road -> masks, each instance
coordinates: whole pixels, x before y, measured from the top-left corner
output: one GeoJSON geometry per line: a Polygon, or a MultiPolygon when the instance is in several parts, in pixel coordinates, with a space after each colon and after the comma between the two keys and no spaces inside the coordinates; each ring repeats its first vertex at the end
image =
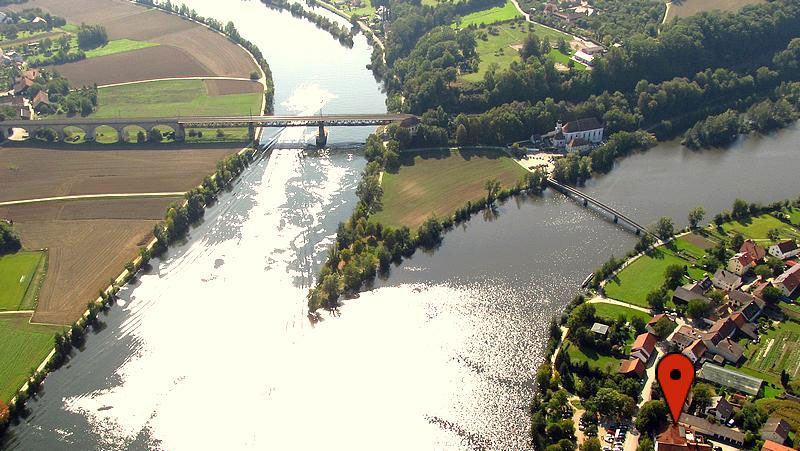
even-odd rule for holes
{"type": "Polygon", "coordinates": [[[50,197],[8,201],[0,202],[0,207],[5,206],[28,204],[56,201],[92,199],[104,199],[127,198],[149,198],[172,197],[180,197],[184,196],[185,192],[161,192],[157,193],[131,193],[109,194],[100,194],[78,195],[50,197]]]}

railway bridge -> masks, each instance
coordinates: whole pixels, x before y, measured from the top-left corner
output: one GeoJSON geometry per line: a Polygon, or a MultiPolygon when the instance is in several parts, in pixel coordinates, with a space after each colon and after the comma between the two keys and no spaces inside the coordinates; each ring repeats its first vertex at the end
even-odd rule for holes
{"type": "Polygon", "coordinates": [[[620,212],[614,208],[593,197],[567,185],[561,184],[551,177],[546,180],[550,186],[570,197],[580,200],[584,207],[591,204],[612,216],[614,223],[618,223],[620,220],[632,227],[637,235],[650,233],[647,229],[626,215],[620,212]]]}
{"type": "Polygon", "coordinates": [[[255,136],[255,128],[260,127],[318,127],[317,144],[325,145],[327,135],[324,126],[370,126],[385,125],[396,122],[412,128],[412,133],[416,128],[418,120],[414,115],[398,113],[379,113],[375,114],[323,114],[311,116],[247,116],[175,117],[107,118],[51,118],[40,120],[20,120],[2,121],[0,131],[0,140],[10,135],[15,128],[22,129],[32,136],[46,129],[53,130],[60,141],[64,139],[66,127],[77,127],[85,132],[87,139],[95,139],[96,129],[101,126],[107,126],[115,129],[121,139],[124,134],[125,128],[133,126],[140,127],[145,130],[150,130],[156,127],[167,127],[173,130],[177,141],[185,139],[186,129],[201,128],[248,128],[251,141],[255,136]]]}

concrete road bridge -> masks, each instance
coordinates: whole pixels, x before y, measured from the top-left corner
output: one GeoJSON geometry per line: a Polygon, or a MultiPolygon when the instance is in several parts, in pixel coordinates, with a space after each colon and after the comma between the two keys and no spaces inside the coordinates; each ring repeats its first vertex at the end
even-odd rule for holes
{"type": "Polygon", "coordinates": [[[419,120],[414,115],[398,113],[380,113],[376,114],[325,114],[310,116],[226,116],[204,117],[126,118],[51,118],[40,120],[15,120],[1,122],[0,139],[11,135],[13,129],[24,129],[30,137],[45,129],[53,130],[61,140],[66,134],[63,130],[68,127],[77,127],[85,132],[87,139],[94,139],[97,127],[106,126],[113,128],[122,137],[125,127],[136,126],[148,131],[158,126],[168,127],[175,131],[175,140],[184,140],[186,129],[199,128],[248,128],[252,140],[255,135],[255,128],[260,127],[306,127],[315,126],[319,128],[317,140],[318,144],[324,145],[326,140],[325,126],[334,127],[347,126],[370,126],[385,125],[397,122],[409,127],[415,128],[419,120]]]}

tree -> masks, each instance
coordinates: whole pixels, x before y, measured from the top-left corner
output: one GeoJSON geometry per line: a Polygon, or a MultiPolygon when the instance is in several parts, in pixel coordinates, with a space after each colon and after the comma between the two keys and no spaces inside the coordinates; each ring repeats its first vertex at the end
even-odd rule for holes
{"type": "Polygon", "coordinates": [[[781,234],[779,229],[775,228],[772,228],[767,231],[767,236],[771,241],[775,242],[779,240],[781,234]]]}
{"type": "Polygon", "coordinates": [[[766,264],[772,269],[774,276],[780,275],[783,271],[785,266],[783,261],[776,257],[771,256],[767,258],[766,264]]]}
{"type": "Polygon", "coordinates": [[[770,305],[774,305],[780,302],[783,298],[783,294],[779,288],[770,285],[764,288],[762,292],[762,298],[766,303],[770,305]]]}
{"type": "Polygon", "coordinates": [[[731,239],[731,247],[735,252],[739,252],[739,251],[744,243],[744,237],[739,233],[735,233],[733,237],[731,239]]]}
{"type": "Polygon", "coordinates": [[[456,131],[456,143],[461,146],[469,144],[469,135],[466,128],[463,123],[457,126],[456,131]]]}
{"type": "Polygon", "coordinates": [[[580,451],[602,451],[602,447],[600,442],[597,437],[590,437],[585,439],[583,443],[581,444],[580,451]]]}
{"type": "Polygon", "coordinates": [[[104,45],[108,42],[108,38],[106,30],[102,25],[81,25],[78,31],[77,35],[79,47],[83,50],[86,50],[98,47],[104,45]]]}
{"type": "Polygon", "coordinates": [[[677,264],[671,264],[666,268],[665,273],[665,284],[668,289],[674,289],[681,285],[681,282],[685,272],[684,266],[677,264]]]}
{"type": "Polygon", "coordinates": [[[788,374],[785,369],[782,369],[781,372],[780,378],[781,384],[784,388],[788,388],[789,382],[790,382],[790,378],[788,374]]]}
{"type": "Polygon", "coordinates": [[[598,390],[596,394],[587,401],[587,405],[596,411],[601,417],[614,418],[621,418],[632,417],[635,412],[635,402],[630,396],[621,393],[611,388],[605,387],[598,390]]]}
{"type": "Polygon", "coordinates": [[[637,334],[640,334],[644,332],[646,328],[646,323],[642,317],[638,316],[633,316],[632,320],[631,318],[631,323],[635,330],[637,334]]]}
{"type": "Polygon", "coordinates": [[[526,59],[532,56],[541,56],[541,43],[538,37],[535,33],[529,33],[526,38],[523,44],[521,51],[522,58],[526,59]]]}
{"type": "Polygon", "coordinates": [[[701,205],[689,211],[688,220],[691,228],[696,228],[703,219],[705,215],[705,210],[701,205]]]}
{"type": "Polygon", "coordinates": [[[646,300],[651,309],[655,311],[662,311],[666,302],[666,292],[662,290],[654,290],[648,294],[646,300]]]}
{"type": "Polygon", "coordinates": [[[666,422],[669,413],[666,404],[663,400],[652,400],[643,404],[638,413],[635,420],[636,428],[643,434],[653,434],[661,428],[662,424],[666,422]]]}
{"type": "Polygon", "coordinates": [[[137,134],[137,143],[144,143],[146,139],[145,134],[144,132],[140,130],[137,134]]]}
{"type": "Polygon", "coordinates": [[[552,371],[551,367],[549,363],[544,363],[539,366],[536,375],[536,381],[539,394],[540,393],[545,393],[549,387],[550,380],[552,375],[552,371]]]}
{"type": "Polygon", "coordinates": [[[675,323],[665,317],[663,317],[654,324],[653,328],[654,332],[657,337],[662,340],[666,338],[672,331],[675,327],[675,323]]]}
{"type": "Polygon", "coordinates": [[[0,429],[4,428],[3,427],[8,421],[10,417],[9,409],[7,405],[1,400],[0,401],[0,429]]]}
{"type": "Polygon", "coordinates": [[[733,218],[738,219],[743,218],[749,215],[749,206],[747,202],[742,199],[738,198],[734,202],[732,208],[732,214],[731,212],[733,218]]]}
{"type": "Polygon", "coordinates": [[[711,404],[711,398],[716,395],[713,387],[708,384],[702,383],[697,383],[693,388],[693,399],[695,403],[699,408],[703,410],[711,404]]]}
{"type": "Polygon", "coordinates": [[[163,137],[161,133],[158,129],[154,128],[153,128],[149,130],[148,134],[148,138],[151,142],[155,142],[158,143],[162,141],[163,137]]]}
{"type": "Polygon", "coordinates": [[[495,177],[486,181],[484,187],[487,193],[487,203],[491,204],[495,200],[497,195],[500,190],[500,183],[495,177]]]}
{"type": "Polygon", "coordinates": [[[709,311],[710,305],[709,303],[701,299],[691,299],[688,304],[687,312],[694,320],[699,320],[705,317],[709,311]]]}
{"type": "Polygon", "coordinates": [[[671,218],[667,217],[661,217],[652,228],[652,233],[657,236],[663,240],[670,238],[674,233],[674,224],[671,218]]]}
{"type": "Polygon", "coordinates": [[[567,321],[567,326],[571,332],[573,332],[583,326],[587,326],[594,323],[596,319],[596,310],[594,305],[586,303],[584,303],[573,309],[567,321]]]}
{"type": "Polygon", "coordinates": [[[654,449],[654,444],[652,440],[649,436],[642,436],[639,441],[638,448],[637,446],[637,451],[653,451],[654,449]]]}
{"type": "Polygon", "coordinates": [[[367,208],[367,213],[370,213],[380,211],[382,207],[381,198],[382,200],[383,190],[378,180],[378,176],[367,176],[362,178],[357,187],[356,192],[357,196],[364,204],[367,208]]]}
{"type": "Polygon", "coordinates": [[[771,277],[772,277],[773,272],[771,268],[767,265],[765,264],[759,264],[761,265],[757,265],[754,269],[754,273],[763,279],[767,279],[771,277]]]}

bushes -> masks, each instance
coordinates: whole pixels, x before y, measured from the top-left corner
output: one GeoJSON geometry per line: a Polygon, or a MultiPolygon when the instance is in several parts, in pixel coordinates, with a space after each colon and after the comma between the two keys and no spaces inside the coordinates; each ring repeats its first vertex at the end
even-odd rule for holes
{"type": "Polygon", "coordinates": [[[7,253],[13,253],[21,249],[21,242],[19,237],[15,232],[11,224],[0,219],[0,255],[7,253]]]}
{"type": "Polygon", "coordinates": [[[108,36],[104,26],[98,25],[81,25],[77,34],[78,43],[80,48],[83,50],[93,49],[105,45],[108,41],[108,36]]]}

